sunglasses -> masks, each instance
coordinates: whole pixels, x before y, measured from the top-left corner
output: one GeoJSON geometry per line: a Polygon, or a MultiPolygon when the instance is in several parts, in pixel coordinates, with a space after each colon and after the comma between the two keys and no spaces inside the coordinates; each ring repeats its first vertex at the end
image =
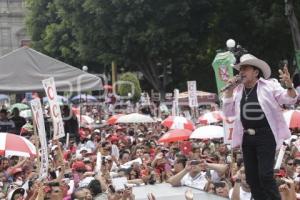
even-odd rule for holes
{"type": "Polygon", "coordinates": [[[227,185],[223,182],[218,182],[214,184],[215,188],[215,189],[220,187],[223,188],[227,185]]]}

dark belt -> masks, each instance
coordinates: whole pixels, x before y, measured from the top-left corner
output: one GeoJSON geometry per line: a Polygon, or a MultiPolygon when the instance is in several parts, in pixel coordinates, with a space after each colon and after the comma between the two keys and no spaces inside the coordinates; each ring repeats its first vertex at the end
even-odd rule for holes
{"type": "Polygon", "coordinates": [[[261,127],[257,128],[252,128],[244,129],[244,133],[250,135],[256,135],[257,133],[264,132],[268,130],[272,130],[271,129],[270,127],[261,127]]]}

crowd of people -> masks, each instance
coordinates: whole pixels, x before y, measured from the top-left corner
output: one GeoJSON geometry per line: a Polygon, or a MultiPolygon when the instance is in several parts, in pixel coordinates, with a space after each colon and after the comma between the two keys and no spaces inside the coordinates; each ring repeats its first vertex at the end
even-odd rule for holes
{"type": "MultiPolygon", "coordinates": [[[[49,155],[49,172],[47,179],[39,180],[39,163],[36,157],[26,158],[13,156],[0,158],[0,199],[107,199],[111,200],[124,199],[136,199],[131,188],[146,185],[157,185],[161,183],[168,183],[174,187],[187,186],[229,199],[250,200],[252,197],[250,188],[246,181],[242,154],[240,149],[230,149],[230,145],[223,144],[223,139],[211,139],[182,141],[162,144],[157,143],[159,138],[168,131],[167,127],[162,126],[160,121],[147,124],[119,124],[109,125],[102,120],[96,127],[82,127],[77,131],[73,125],[79,122],[75,117],[65,120],[66,132],[70,133],[69,145],[65,139],[57,140],[48,139],[49,155]],[[114,184],[114,180],[118,180],[123,177],[127,180],[123,188],[119,188],[114,184]]],[[[290,141],[286,141],[287,149],[280,169],[275,174],[282,199],[287,200],[300,198],[300,154],[294,144],[298,136],[298,130],[293,130],[293,136],[290,141]]],[[[1,132],[11,132],[25,136],[34,143],[37,139],[34,133],[34,128],[20,118],[17,109],[10,114],[3,108],[0,112],[0,126],[1,132]]],[[[193,194],[191,190],[186,190],[185,199],[193,199],[193,194]]],[[[148,194],[148,199],[156,199],[157,193],[148,194]]],[[[62,107],[63,114],[70,114],[71,110],[62,107]]],[[[93,111],[87,114],[92,117],[93,111]]]]}

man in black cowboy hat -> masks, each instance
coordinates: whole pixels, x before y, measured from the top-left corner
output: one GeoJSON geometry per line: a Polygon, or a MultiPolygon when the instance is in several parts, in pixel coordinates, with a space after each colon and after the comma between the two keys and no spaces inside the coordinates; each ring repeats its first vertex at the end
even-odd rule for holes
{"type": "MultiPolygon", "coordinates": [[[[279,149],[283,141],[291,136],[291,134],[282,114],[281,104],[292,104],[296,103],[298,94],[294,88],[287,67],[279,71],[280,75],[280,81],[286,86],[285,90],[276,79],[269,79],[271,73],[271,69],[267,63],[249,54],[246,54],[241,57],[241,62],[233,67],[240,71],[241,83],[225,91],[223,101],[223,108],[225,116],[237,116],[234,124],[232,146],[235,147],[242,146],[245,168],[246,180],[250,186],[252,195],[255,200],[280,200],[280,195],[273,176],[273,169],[276,149],[279,149]]],[[[230,83],[234,82],[236,78],[233,78],[230,83]]]]}

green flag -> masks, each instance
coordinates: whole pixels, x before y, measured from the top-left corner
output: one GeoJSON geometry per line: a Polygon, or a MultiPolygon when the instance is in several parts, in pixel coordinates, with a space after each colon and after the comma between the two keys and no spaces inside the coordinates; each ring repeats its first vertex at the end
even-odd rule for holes
{"type": "Polygon", "coordinates": [[[215,58],[212,64],[215,74],[218,92],[218,94],[220,94],[220,90],[226,85],[226,81],[230,78],[233,77],[233,70],[232,66],[236,61],[235,57],[232,52],[227,51],[227,52],[218,53],[215,58]]]}

